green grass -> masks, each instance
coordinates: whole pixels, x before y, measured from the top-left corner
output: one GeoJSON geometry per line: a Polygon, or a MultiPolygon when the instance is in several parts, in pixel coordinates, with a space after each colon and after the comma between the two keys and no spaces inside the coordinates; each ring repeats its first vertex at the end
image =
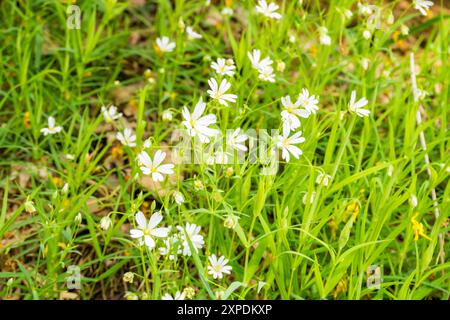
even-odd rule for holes
{"type": "Polygon", "coordinates": [[[235,11],[232,17],[219,17],[225,2],[215,1],[208,7],[204,1],[146,1],[145,7],[112,0],[77,1],[82,13],[80,30],[67,29],[67,3],[55,0],[15,1],[0,2],[0,289],[0,299],[43,299],[66,298],[69,290],[82,299],[123,299],[132,293],[143,299],[158,299],[191,286],[195,291],[194,299],[214,299],[218,291],[226,299],[450,299],[449,224],[450,205],[449,64],[449,10],[436,0],[432,16],[424,17],[407,1],[371,1],[382,7],[381,25],[369,41],[362,37],[367,19],[357,14],[357,1],[284,1],[278,1],[282,20],[269,19],[255,12],[256,1],[227,1],[235,11]],[[207,102],[207,113],[217,114],[217,129],[280,129],[281,96],[295,97],[303,88],[320,97],[318,114],[301,120],[305,142],[300,145],[304,155],[287,163],[281,160],[276,175],[261,175],[261,164],[247,161],[230,165],[176,164],[173,175],[158,186],[139,183],[136,174],[142,175],[136,160],[146,138],[151,138],[150,156],[161,147],[170,153],[172,132],[181,127],[183,105],[192,111],[200,96],[207,102]],[[131,238],[128,230],[135,227],[134,214],[140,209],[147,217],[161,210],[165,227],[195,223],[204,237],[204,247],[189,257],[179,255],[175,262],[131,238]],[[220,57],[234,59],[237,71],[229,80],[238,101],[226,108],[209,99],[207,80],[215,75],[209,64],[220,57]],[[275,70],[276,83],[260,81],[246,54],[253,49],[261,49],[262,56],[286,63],[285,71],[275,70]],[[231,274],[215,280],[207,272],[209,254],[224,255],[232,267],[231,274]],[[346,111],[352,89],[369,100],[370,117],[361,118],[346,111]],[[429,94],[419,103],[414,101],[410,68],[410,52],[415,54],[418,87],[429,94]],[[114,135],[126,125],[135,131],[137,147],[122,146],[114,135]],[[67,267],[73,265],[81,268],[81,290],[67,289],[67,267]],[[112,124],[105,124],[100,106],[114,104],[125,117],[112,124]],[[173,52],[160,55],[155,51],[155,38],[166,35],[177,44],[173,52]],[[380,266],[382,281],[379,289],[366,287],[369,266],[380,266]],[[51,115],[63,129],[59,134],[45,136],[40,133],[51,115]],[[416,212],[427,236],[415,240],[411,220],[416,212]],[[188,41],[179,19],[201,34],[204,38],[188,41]],[[319,26],[327,26],[331,40],[330,47],[319,44],[319,26]],[[317,185],[316,178],[320,171],[332,176],[329,186],[317,185]],[[230,213],[239,217],[236,228],[225,228],[224,221],[230,213]],[[175,204],[172,193],[178,189],[187,201],[181,205],[175,204]],[[111,217],[112,225],[106,231],[99,227],[103,216],[111,217]],[[173,121],[162,121],[163,110],[173,110],[173,121]],[[351,9],[354,17],[346,21],[338,10],[351,9]],[[29,213],[24,206],[28,197],[37,211],[29,213]],[[437,194],[438,218],[434,216],[433,188],[437,194]],[[134,272],[132,284],[121,279],[126,272],[134,272]],[[415,122],[420,103],[423,107],[421,125],[415,122]],[[420,132],[425,136],[428,151],[421,149],[420,132]],[[409,26],[409,35],[399,34],[402,23],[409,26]],[[396,20],[390,25],[386,20],[391,10],[396,20]],[[418,207],[411,206],[411,195],[417,196],[418,207]],[[363,57],[370,61],[366,71],[361,64],[363,57]],[[301,201],[314,193],[313,201],[301,201]],[[427,153],[432,163],[424,162],[427,153]],[[68,192],[61,191],[67,182],[68,192]],[[445,246],[440,247],[439,234],[445,246]]]}

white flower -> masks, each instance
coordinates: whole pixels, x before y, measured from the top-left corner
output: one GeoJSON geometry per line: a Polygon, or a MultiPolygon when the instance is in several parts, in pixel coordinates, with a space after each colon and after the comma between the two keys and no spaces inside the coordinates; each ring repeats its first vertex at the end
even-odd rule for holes
{"type": "Polygon", "coordinates": [[[353,15],[353,12],[352,11],[348,9],[344,9],[343,12],[344,15],[346,19],[350,19],[353,15]]]}
{"type": "Polygon", "coordinates": [[[412,208],[416,208],[418,204],[418,200],[415,194],[411,194],[409,200],[409,202],[412,208]]]}
{"type": "Polygon", "coordinates": [[[189,111],[187,107],[183,107],[182,113],[184,120],[182,123],[188,130],[188,134],[192,137],[198,136],[202,143],[209,143],[210,139],[209,138],[214,136],[217,134],[217,130],[208,127],[216,122],[216,115],[210,114],[203,116],[202,115],[206,107],[206,103],[203,102],[201,97],[196,105],[192,114],[189,111]]]}
{"type": "Polygon", "coordinates": [[[416,89],[416,94],[418,99],[420,100],[424,100],[429,93],[427,91],[419,89],[416,89]]]}
{"type": "Polygon", "coordinates": [[[171,110],[164,110],[162,114],[162,117],[163,121],[169,122],[172,121],[173,117],[172,112],[171,110]]]}
{"type": "Polygon", "coordinates": [[[36,210],[33,202],[28,196],[24,204],[24,206],[25,210],[29,213],[33,213],[37,211],[36,210]]]}
{"type": "Polygon", "coordinates": [[[134,273],[132,272],[126,272],[123,276],[123,281],[129,283],[133,283],[134,277],[134,273]]]}
{"type": "Polygon", "coordinates": [[[368,100],[364,97],[359,100],[356,103],[356,91],[353,90],[351,94],[351,98],[348,107],[350,112],[352,113],[356,113],[358,116],[363,117],[369,116],[370,112],[369,110],[362,108],[368,104],[368,100]]]}
{"type": "Polygon", "coordinates": [[[239,217],[233,214],[228,214],[225,219],[224,222],[224,227],[231,229],[233,229],[237,226],[239,217]]]}
{"type": "Polygon", "coordinates": [[[247,55],[251,62],[254,68],[258,70],[268,68],[266,67],[270,67],[270,65],[274,62],[269,58],[271,57],[267,57],[260,61],[261,57],[261,53],[260,50],[256,49],[255,48],[252,52],[248,52],[247,55]]]}
{"type": "Polygon", "coordinates": [[[292,154],[297,160],[301,154],[302,156],[302,150],[298,148],[295,144],[303,143],[306,139],[300,135],[302,135],[302,131],[300,131],[294,134],[290,137],[289,136],[289,131],[285,130],[283,130],[283,136],[279,137],[278,142],[277,144],[278,148],[282,149],[282,158],[287,162],[291,161],[290,160],[290,154],[292,154]]]}
{"type": "Polygon", "coordinates": [[[180,291],[177,291],[175,295],[175,297],[173,297],[168,293],[164,294],[161,299],[164,300],[185,300],[185,295],[184,290],[181,294],[180,291]]]}
{"type": "Polygon", "coordinates": [[[308,200],[311,205],[314,201],[316,194],[316,192],[314,191],[312,191],[310,196],[308,193],[305,193],[302,199],[302,203],[305,205],[307,204],[308,200]]]}
{"type": "Polygon", "coordinates": [[[199,39],[203,38],[201,37],[203,36],[193,30],[193,28],[189,26],[187,26],[185,30],[188,35],[188,39],[190,40],[199,39]]]}
{"type": "MultiPolygon", "coordinates": [[[[163,255],[168,255],[170,261],[176,260],[177,256],[182,253],[179,243],[179,236],[176,234],[163,240],[164,246],[158,248],[160,254],[163,255]]],[[[171,227],[167,228],[171,230],[171,227]]]]}
{"type": "Polygon", "coordinates": [[[300,106],[304,107],[309,113],[315,114],[318,109],[319,109],[317,105],[318,105],[319,102],[315,95],[310,95],[308,90],[305,88],[303,88],[301,93],[299,94],[299,98],[300,106]]]}
{"type": "Polygon", "coordinates": [[[74,219],[75,223],[80,224],[82,221],[82,213],[80,212],[78,212],[74,219]]]}
{"type": "Polygon", "coordinates": [[[219,103],[225,106],[229,106],[228,105],[227,101],[232,103],[236,103],[237,95],[233,94],[226,94],[226,93],[231,86],[231,84],[226,80],[228,79],[222,79],[222,80],[219,86],[217,82],[214,78],[212,78],[207,81],[211,89],[206,92],[210,95],[211,99],[217,99],[219,103]]]}
{"type": "Polygon", "coordinates": [[[331,176],[327,174],[320,172],[316,179],[316,183],[323,186],[327,187],[328,186],[331,179],[331,176]]]}
{"type": "Polygon", "coordinates": [[[60,126],[55,126],[55,119],[51,116],[49,117],[48,118],[48,128],[43,128],[39,131],[45,135],[46,136],[49,134],[54,134],[59,133],[62,129],[62,127],[60,126]]]}
{"type": "Polygon", "coordinates": [[[150,138],[147,138],[143,143],[143,149],[147,149],[151,147],[152,143],[150,138]]]}
{"type": "Polygon", "coordinates": [[[363,34],[364,39],[369,40],[371,37],[371,32],[369,30],[365,30],[364,29],[363,34]]]}
{"type": "Polygon", "coordinates": [[[229,16],[233,15],[234,12],[232,8],[226,7],[224,7],[221,12],[221,14],[225,16],[229,16]]]}
{"type": "Polygon", "coordinates": [[[328,29],[325,27],[319,27],[318,31],[319,33],[320,39],[320,43],[323,45],[327,45],[328,47],[331,43],[331,38],[328,34],[328,29]]]}
{"type": "Polygon", "coordinates": [[[361,60],[361,64],[364,70],[367,70],[369,66],[370,60],[368,58],[364,58],[361,60]]]}
{"type": "Polygon", "coordinates": [[[266,1],[264,0],[259,0],[257,7],[256,5],[256,10],[257,12],[262,14],[267,17],[275,19],[281,19],[281,14],[277,13],[276,10],[280,7],[275,3],[273,3],[273,2],[268,5],[266,1]]]}
{"type": "Polygon", "coordinates": [[[230,261],[223,256],[221,256],[218,260],[215,254],[210,255],[208,258],[210,265],[206,268],[210,271],[207,273],[212,275],[214,279],[222,279],[224,273],[225,274],[230,274],[231,272],[232,267],[226,264],[230,261]]]}
{"type": "Polygon", "coordinates": [[[307,118],[309,117],[310,113],[307,109],[299,109],[301,101],[299,98],[294,104],[291,100],[291,97],[288,95],[281,98],[281,102],[284,108],[284,109],[281,113],[283,124],[284,131],[288,130],[293,131],[300,127],[301,123],[298,117],[307,118]]]}
{"type": "Polygon", "coordinates": [[[180,237],[182,241],[183,251],[183,255],[187,256],[191,256],[191,252],[188,240],[189,239],[196,252],[197,252],[199,251],[197,250],[202,248],[204,243],[203,236],[199,234],[201,228],[195,224],[186,223],[186,224],[185,228],[181,227],[182,226],[177,226],[177,228],[180,232],[180,237]]]}
{"type": "Polygon", "coordinates": [[[273,68],[271,67],[264,67],[266,68],[262,68],[258,69],[259,73],[259,79],[273,83],[275,82],[275,76],[273,72],[273,68]]]}
{"type": "Polygon", "coordinates": [[[117,138],[123,145],[131,147],[135,147],[136,145],[136,134],[135,136],[130,128],[125,128],[122,134],[122,132],[117,133],[117,138]]]}
{"type": "Polygon", "coordinates": [[[279,60],[277,60],[277,65],[276,67],[277,71],[282,72],[284,72],[286,65],[283,61],[279,60]]]}
{"type": "MultiPolygon", "coordinates": [[[[226,152],[220,151],[216,151],[214,156],[213,157],[213,163],[216,164],[228,164],[228,156],[226,152]]],[[[209,162],[207,159],[207,163],[209,162]]]]}
{"type": "Polygon", "coordinates": [[[101,107],[101,111],[106,122],[109,123],[114,121],[115,120],[119,119],[122,115],[122,113],[118,113],[117,111],[117,107],[116,107],[113,105],[112,105],[108,108],[107,108],[104,106],[101,107]]]}
{"type": "Polygon", "coordinates": [[[373,6],[369,5],[358,3],[358,7],[359,7],[358,13],[361,15],[363,15],[367,16],[372,14],[372,7],[373,6]]]}
{"type": "Polygon", "coordinates": [[[432,5],[433,7],[433,3],[432,1],[420,0],[415,0],[414,3],[414,8],[420,11],[422,15],[426,16],[427,14],[427,12],[432,5]]]}
{"type": "Polygon", "coordinates": [[[67,194],[69,189],[69,187],[68,183],[65,183],[62,188],[61,191],[63,194],[67,194]]]}
{"type": "Polygon", "coordinates": [[[236,150],[245,151],[244,152],[248,150],[245,144],[245,142],[248,138],[248,136],[244,134],[241,133],[241,129],[237,127],[237,129],[233,131],[229,136],[227,133],[227,147],[231,147],[231,148],[236,150]]]}
{"type": "Polygon", "coordinates": [[[155,153],[153,161],[147,153],[148,152],[142,151],[138,156],[138,162],[141,170],[144,175],[151,175],[152,180],[156,182],[164,180],[163,174],[169,175],[173,173],[174,164],[161,164],[165,158],[167,154],[159,150],[155,153]]]}
{"type": "Polygon", "coordinates": [[[222,75],[226,75],[232,77],[234,74],[235,66],[233,60],[231,59],[226,60],[222,58],[218,58],[216,62],[212,62],[211,64],[211,68],[214,69],[217,74],[222,75]]]}
{"type": "Polygon", "coordinates": [[[106,231],[107,230],[111,227],[112,223],[112,220],[108,217],[110,216],[107,216],[103,217],[100,221],[100,228],[106,231]]]}
{"type": "Polygon", "coordinates": [[[155,212],[149,219],[148,223],[143,213],[140,211],[135,214],[135,220],[137,225],[137,229],[130,229],[130,236],[135,239],[139,239],[140,246],[144,244],[150,249],[154,248],[156,244],[153,237],[163,238],[167,237],[169,230],[168,228],[155,228],[161,222],[163,218],[160,212],[155,212]]]}
{"type": "Polygon", "coordinates": [[[409,34],[409,30],[408,26],[403,24],[403,26],[402,24],[400,28],[401,30],[401,34],[406,36],[407,35],[409,34]]]}
{"type": "Polygon", "coordinates": [[[161,38],[157,38],[156,41],[157,46],[161,52],[170,52],[174,50],[175,46],[176,46],[174,42],[170,42],[170,39],[167,37],[165,36],[161,38]]]}
{"type": "Polygon", "coordinates": [[[173,194],[174,199],[177,204],[180,205],[185,202],[185,201],[184,197],[182,193],[178,191],[175,191],[173,194]]]}

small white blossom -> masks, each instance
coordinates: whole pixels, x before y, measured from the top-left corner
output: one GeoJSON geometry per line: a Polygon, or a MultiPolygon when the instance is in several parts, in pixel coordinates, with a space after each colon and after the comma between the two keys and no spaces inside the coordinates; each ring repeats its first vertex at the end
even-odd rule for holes
{"type": "Polygon", "coordinates": [[[200,39],[202,38],[202,35],[194,31],[192,27],[188,26],[187,26],[185,30],[188,35],[188,38],[189,40],[200,39]]]}
{"type": "Polygon", "coordinates": [[[327,187],[328,186],[331,179],[331,176],[327,174],[320,172],[316,179],[316,183],[323,186],[327,187]]]}
{"type": "Polygon", "coordinates": [[[371,37],[371,32],[368,30],[364,30],[363,33],[363,38],[367,40],[369,40],[371,37]]]}
{"type": "Polygon", "coordinates": [[[142,151],[138,156],[138,162],[141,170],[144,175],[151,175],[152,180],[156,182],[164,180],[164,174],[168,175],[173,174],[173,170],[174,166],[173,164],[162,164],[162,163],[166,156],[166,153],[159,150],[155,153],[153,161],[146,151],[142,151]]]}
{"type": "Polygon", "coordinates": [[[164,110],[162,114],[162,117],[163,121],[168,122],[172,121],[173,117],[172,111],[170,110],[164,110]]]}
{"type": "Polygon", "coordinates": [[[184,290],[182,293],[179,291],[178,290],[173,298],[169,293],[167,293],[164,295],[163,295],[161,299],[164,300],[185,300],[185,295],[184,290]]]}
{"type": "Polygon", "coordinates": [[[308,110],[299,108],[302,101],[299,98],[294,104],[291,100],[291,97],[288,95],[281,98],[281,102],[283,107],[283,111],[281,113],[283,124],[283,131],[294,131],[301,126],[300,119],[297,117],[308,118],[310,114],[308,110]]]}
{"type": "Polygon", "coordinates": [[[327,46],[331,45],[331,38],[328,34],[328,30],[326,27],[322,26],[323,27],[319,27],[318,31],[319,33],[320,43],[327,46]]]}
{"type": "Polygon", "coordinates": [[[222,15],[225,16],[232,16],[234,13],[233,9],[228,7],[224,7],[221,12],[222,15]]]}
{"type": "Polygon", "coordinates": [[[282,18],[281,14],[277,13],[276,10],[278,10],[279,6],[275,3],[273,2],[269,4],[264,0],[259,0],[258,4],[256,7],[256,11],[259,13],[263,14],[264,16],[278,20],[282,18]]]}
{"type": "Polygon", "coordinates": [[[157,46],[161,52],[169,52],[173,51],[176,46],[177,45],[173,42],[170,42],[170,39],[167,37],[165,36],[161,38],[157,38],[156,41],[157,46]]]}
{"type": "Polygon", "coordinates": [[[212,62],[211,64],[211,68],[214,69],[217,74],[222,75],[226,75],[231,77],[234,75],[235,71],[234,71],[236,67],[235,66],[233,60],[231,59],[226,60],[222,58],[218,58],[216,62],[212,62]]]}
{"type": "Polygon", "coordinates": [[[210,90],[207,90],[207,92],[212,99],[216,99],[221,104],[225,106],[228,106],[228,102],[235,103],[237,98],[237,95],[233,94],[228,94],[226,93],[232,85],[226,80],[228,79],[222,79],[222,80],[219,86],[217,82],[214,78],[212,78],[208,80],[209,87],[210,85],[210,90]]]}
{"type": "Polygon", "coordinates": [[[282,158],[287,162],[291,161],[290,160],[290,154],[292,154],[297,160],[301,154],[302,156],[302,150],[296,146],[294,145],[296,144],[303,143],[306,139],[300,135],[302,135],[302,131],[300,131],[294,134],[290,137],[289,136],[289,131],[285,130],[283,130],[283,136],[280,136],[278,140],[277,146],[282,150],[282,158]]]}
{"type": "Polygon", "coordinates": [[[212,275],[214,279],[221,279],[223,278],[223,274],[230,274],[232,269],[232,267],[226,264],[230,261],[223,256],[220,256],[218,259],[215,254],[212,254],[212,255],[208,257],[210,264],[207,268],[208,270],[208,274],[212,275]]]}
{"type": "Polygon", "coordinates": [[[418,204],[418,200],[415,194],[411,194],[409,200],[409,202],[412,208],[416,208],[418,204]]]}
{"type": "Polygon", "coordinates": [[[349,110],[351,113],[355,113],[360,117],[365,117],[369,116],[370,112],[371,111],[363,108],[368,104],[368,100],[364,97],[357,101],[356,100],[356,91],[352,91],[351,96],[351,98],[348,106],[349,110]]]}
{"type": "Polygon", "coordinates": [[[100,221],[100,228],[106,231],[107,230],[111,227],[112,223],[112,221],[110,217],[108,216],[103,217],[100,221]]]}
{"type": "Polygon", "coordinates": [[[309,193],[305,193],[302,199],[302,202],[305,206],[308,202],[308,199],[310,204],[312,204],[314,201],[316,194],[316,192],[314,191],[310,193],[312,194],[310,195],[307,194],[309,193]]]}
{"type": "Polygon", "coordinates": [[[24,206],[25,210],[29,213],[33,213],[37,211],[36,210],[33,202],[28,196],[24,204],[24,206]]]}
{"type": "Polygon", "coordinates": [[[162,221],[163,217],[160,212],[155,212],[149,219],[148,223],[143,213],[140,211],[135,214],[135,220],[137,225],[137,229],[130,229],[130,236],[135,239],[139,239],[140,246],[144,244],[150,249],[154,248],[156,244],[154,238],[152,237],[163,238],[167,237],[169,230],[168,228],[156,228],[158,224],[162,221]]]}
{"type": "Polygon", "coordinates": [[[261,51],[255,48],[252,52],[248,52],[247,55],[251,62],[253,67],[258,70],[268,68],[274,62],[269,58],[271,57],[267,57],[261,60],[261,51]]]}
{"type": "Polygon", "coordinates": [[[244,152],[248,150],[245,144],[245,142],[248,138],[248,136],[242,133],[240,128],[235,129],[229,136],[227,133],[227,146],[231,147],[231,148],[236,150],[245,151],[244,152]]]}
{"type": "Polygon", "coordinates": [[[178,191],[175,191],[173,194],[174,199],[177,204],[180,205],[184,203],[185,201],[184,197],[182,193],[178,191]]]}
{"type": "Polygon", "coordinates": [[[237,226],[238,222],[238,217],[236,215],[230,214],[228,215],[227,215],[224,221],[224,227],[231,229],[235,228],[237,226]]]}
{"type": "Polygon", "coordinates": [[[55,126],[55,119],[51,116],[49,117],[48,118],[48,128],[43,128],[39,131],[45,135],[46,136],[50,134],[55,134],[60,132],[61,130],[62,132],[62,127],[60,126],[55,126]]]}
{"type": "Polygon", "coordinates": [[[299,94],[299,98],[298,98],[300,106],[301,106],[310,113],[315,114],[317,113],[315,112],[319,109],[318,106],[319,101],[318,98],[314,95],[310,95],[308,90],[305,88],[303,88],[301,93],[299,94]]]}
{"type": "Polygon", "coordinates": [[[136,134],[135,136],[130,128],[125,128],[123,132],[121,132],[117,133],[117,138],[123,145],[131,147],[135,147],[136,145],[136,134]]]}
{"type": "Polygon", "coordinates": [[[275,82],[275,76],[273,72],[273,68],[271,67],[264,67],[266,68],[262,68],[258,69],[259,73],[259,74],[258,78],[262,80],[267,81],[273,83],[275,82]]]}
{"type": "Polygon", "coordinates": [[[122,113],[118,113],[117,111],[117,107],[116,107],[113,105],[112,105],[107,108],[104,106],[101,107],[101,111],[106,122],[109,123],[114,121],[118,119],[122,116],[122,113]]]}
{"type": "Polygon", "coordinates": [[[183,256],[191,256],[191,251],[188,240],[189,239],[192,245],[196,252],[203,247],[204,242],[203,237],[200,233],[201,228],[195,224],[186,223],[186,227],[177,226],[177,228],[180,232],[180,238],[182,242],[183,250],[183,256]]]}
{"type": "Polygon", "coordinates": [[[415,9],[420,11],[422,15],[427,16],[428,12],[427,12],[433,4],[433,2],[432,1],[420,0],[414,0],[414,7],[415,9]]]}
{"type": "Polygon", "coordinates": [[[187,107],[183,107],[182,113],[184,120],[182,123],[188,130],[188,134],[192,137],[198,136],[202,143],[209,143],[211,137],[215,136],[219,131],[208,127],[211,125],[216,123],[216,116],[212,114],[202,115],[206,107],[206,103],[203,102],[201,97],[196,105],[192,114],[189,111],[187,107]]]}

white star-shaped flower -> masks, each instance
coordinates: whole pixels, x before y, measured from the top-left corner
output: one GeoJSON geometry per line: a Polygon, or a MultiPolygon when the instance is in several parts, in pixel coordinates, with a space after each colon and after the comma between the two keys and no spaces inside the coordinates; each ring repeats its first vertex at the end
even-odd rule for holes
{"type": "Polygon", "coordinates": [[[136,134],[135,136],[130,128],[126,128],[121,132],[117,133],[117,138],[123,145],[131,147],[135,147],[136,145],[136,134]]]}
{"type": "Polygon", "coordinates": [[[256,11],[259,13],[263,14],[264,16],[278,20],[283,16],[275,11],[278,10],[279,6],[275,3],[273,2],[269,4],[264,0],[259,0],[258,4],[256,7],[256,11]]]}
{"type": "Polygon", "coordinates": [[[258,70],[263,69],[264,69],[271,66],[270,65],[274,62],[269,58],[271,57],[267,57],[261,60],[261,51],[255,48],[252,52],[248,52],[247,55],[251,62],[253,67],[258,70]]]}
{"type": "Polygon", "coordinates": [[[156,41],[157,46],[161,52],[169,52],[173,51],[176,46],[177,45],[173,42],[170,42],[170,39],[167,37],[165,36],[161,38],[157,38],[156,41]]]}
{"type": "Polygon", "coordinates": [[[200,39],[202,38],[202,35],[194,31],[192,27],[188,26],[185,28],[187,35],[188,33],[188,38],[189,40],[200,39]]]}
{"type": "Polygon", "coordinates": [[[159,150],[155,153],[153,161],[146,151],[142,151],[138,156],[138,162],[140,169],[144,175],[150,175],[153,181],[157,182],[165,180],[163,174],[168,175],[173,174],[173,170],[174,166],[173,164],[162,164],[167,154],[159,150]]]}
{"type": "Polygon", "coordinates": [[[230,59],[227,60],[222,58],[218,58],[216,62],[212,62],[211,64],[211,68],[214,69],[217,74],[222,75],[226,75],[231,77],[234,75],[235,71],[234,71],[236,67],[235,66],[232,60],[230,59]]]}
{"type": "Polygon", "coordinates": [[[282,150],[282,158],[287,162],[291,161],[290,160],[290,154],[292,154],[297,160],[301,154],[302,156],[302,150],[296,146],[294,145],[296,144],[303,143],[306,139],[300,135],[302,135],[302,131],[300,131],[294,134],[290,137],[289,136],[289,132],[284,130],[283,135],[284,136],[280,136],[278,140],[277,146],[282,150]]]}
{"type": "Polygon", "coordinates": [[[117,111],[117,107],[113,105],[112,105],[107,108],[104,106],[101,107],[101,111],[106,122],[109,123],[114,121],[118,119],[122,116],[122,113],[118,113],[117,111]]]}
{"type": "Polygon", "coordinates": [[[315,95],[310,95],[308,90],[305,88],[303,88],[301,93],[299,94],[299,98],[298,98],[300,105],[301,106],[306,109],[309,113],[315,114],[318,109],[318,104],[319,102],[318,97],[317,99],[315,95]]]}
{"type": "Polygon", "coordinates": [[[222,80],[219,86],[217,82],[214,78],[212,78],[207,81],[211,89],[207,91],[207,92],[212,99],[216,99],[221,104],[225,106],[228,106],[228,102],[235,103],[237,98],[237,95],[233,94],[228,94],[226,93],[229,89],[231,87],[231,83],[228,82],[227,79],[222,79],[222,80]]]}
{"type": "Polygon", "coordinates": [[[223,256],[220,256],[218,259],[215,254],[212,254],[212,255],[208,257],[210,264],[207,268],[208,270],[208,274],[212,275],[214,279],[221,279],[223,278],[223,274],[230,274],[232,269],[232,267],[226,264],[230,261],[223,256]]]}
{"type": "Polygon", "coordinates": [[[192,137],[198,136],[202,143],[209,143],[211,137],[215,136],[219,131],[208,127],[211,125],[216,123],[216,116],[212,114],[202,115],[206,107],[206,103],[203,102],[202,98],[200,98],[194,109],[192,115],[189,111],[187,107],[183,107],[182,113],[184,120],[182,123],[188,130],[188,134],[192,137]]]}
{"type": "Polygon", "coordinates": [[[131,238],[139,239],[140,246],[144,244],[151,249],[155,247],[156,244],[154,238],[152,237],[163,238],[167,237],[169,230],[168,228],[156,228],[163,218],[160,212],[155,212],[149,219],[148,223],[143,213],[140,211],[135,214],[135,220],[137,225],[137,229],[131,229],[130,234],[131,238]]]}
{"type": "Polygon", "coordinates": [[[301,126],[300,119],[297,117],[308,118],[310,114],[308,110],[300,108],[301,102],[299,98],[294,104],[291,100],[290,96],[288,95],[281,98],[281,102],[284,108],[284,109],[281,113],[283,124],[283,131],[294,131],[301,126]]]}
{"type": "Polygon", "coordinates": [[[365,117],[369,116],[370,112],[371,111],[363,108],[368,104],[368,100],[364,97],[357,101],[356,100],[356,91],[353,90],[351,94],[351,98],[349,103],[348,106],[349,111],[356,114],[360,117],[365,117]]]}
{"type": "Polygon", "coordinates": [[[422,15],[427,16],[428,12],[427,12],[433,4],[433,2],[432,1],[420,0],[415,0],[414,3],[414,8],[420,11],[422,15]]]}

